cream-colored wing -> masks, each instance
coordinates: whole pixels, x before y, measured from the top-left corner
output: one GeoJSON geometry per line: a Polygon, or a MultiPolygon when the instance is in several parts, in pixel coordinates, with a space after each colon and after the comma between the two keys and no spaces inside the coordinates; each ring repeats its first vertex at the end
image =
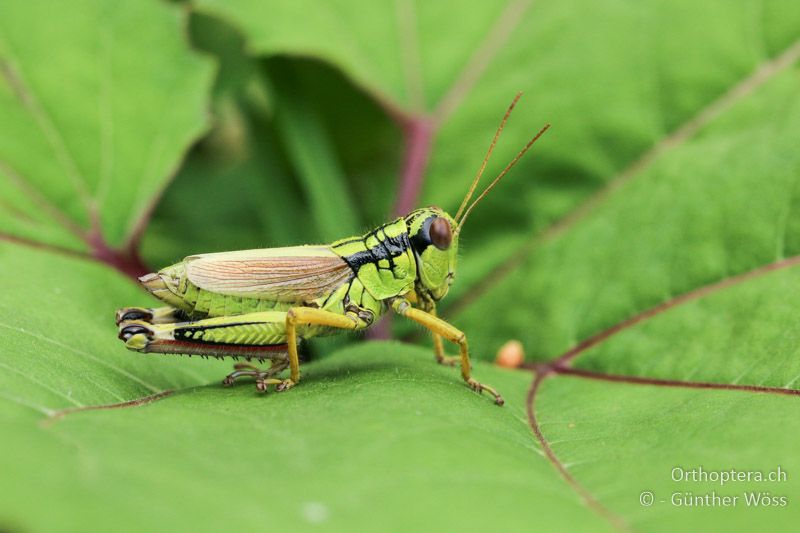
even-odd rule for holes
{"type": "Polygon", "coordinates": [[[298,246],[294,247],[250,250],[197,255],[188,257],[184,260],[188,280],[199,288],[220,294],[285,302],[309,302],[331,293],[355,275],[346,262],[326,246],[298,246]]]}

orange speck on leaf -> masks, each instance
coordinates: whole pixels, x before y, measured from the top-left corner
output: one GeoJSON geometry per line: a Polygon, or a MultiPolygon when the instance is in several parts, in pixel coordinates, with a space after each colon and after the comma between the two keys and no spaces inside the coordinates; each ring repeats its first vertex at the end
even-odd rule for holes
{"type": "Polygon", "coordinates": [[[521,366],[524,361],[524,349],[522,344],[520,341],[512,339],[507,342],[498,350],[496,358],[496,365],[506,368],[517,368],[521,366]]]}

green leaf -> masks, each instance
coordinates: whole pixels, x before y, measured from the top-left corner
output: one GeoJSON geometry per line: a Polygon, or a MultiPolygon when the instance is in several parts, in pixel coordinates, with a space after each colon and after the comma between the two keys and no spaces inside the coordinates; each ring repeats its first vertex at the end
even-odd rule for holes
{"type": "Polygon", "coordinates": [[[211,62],[188,50],[183,36],[183,15],[178,8],[154,1],[141,2],[129,1],[109,3],[95,0],[83,0],[69,5],[38,1],[5,1],[0,9],[0,121],[3,125],[0,138],[0,229],[3,233],[51,245],[83,251],[100,236],[110,247],[120,247],[137,238],[138,226],[182,158],[188,144],[204,129],[206,123],[205,102],[213,69],[211,62]]]}
{"type": "Polygon", "coordinates": [[[150,299],[122,276],[108,268],[90,261],[65,257],[51,252],[39,251],[7,243],[0,243],[0,273],[2,349],[0,393],[6,400],[17,401],[43,412],[65,407],[112,403],[150,394],[169,388],[190,386],[205,382],[210,375],[205,369],[209,366],[172,358],[133,357],[121,351],[114,334],[114,313],[117,308],[128,305],[148,305],[150,299]],[[166,371],[165,363],[173,371],[166,371]]]}
{"type": "Polygon", "coordinates": [[[285,62],[278,62],[269,66],[264,74],[268,92],[275,107],[275,122],[286,144],[286,148],[306,193],[319,234],[325,241],[330,242],[346,235],[357,234],[360,229],[355,204],[345,188],[346,181],[343,172],[321,120],[320,114],[310,102],[293,64],[285,62]]]}
{"type": "MultiPolygon", "coordinates": [[[[800,155],[795,148],[800,141],[800,82],[796,65],[774,75],[767,82],[735,102],[692,137],[669,139],[675,146],[626,181],[607,197],[602,197],[595,210],[564,234],[542,242],[517,269],[458,316],[457,321],[470,327],[479,343],[477,347],[487,352],[510,336],[522,337],[532,358],[549,358],[605,328],[692,289],[734,276],[800,253],[797,182],[800,171],[800,155]],[[509,314],[506,321],[489,325],[483,317],[499,314],[510,303],[528,313],[509,314]]],[[[744,308],[750,318],[755,316],[750,308],[744,308]]],[[[795,56],[800,55],[800,46],[795,46],[795,56]]]]}
{"type": "Polygon", "coordinates": [[[143,243],[143,255],[154,265],[172,264],[201,250],[210,252],[295,245],[304,242],[313,242],[319,239],[315,230],[304,224],[291,222],[304,207],[298,189],[275,146],[276,136],[262,116],[249,105],[226,97],[218,101],[214,132],[191,152],[154,214],[143,243]],[[198,209],[198,202],[213,202],[213,209],[198,209]]]}
{"type": "Polygon", "coordinates": [[[374,525],[374,508],[386,505],[384,519],[406,527],[490,526],[499,521],[522,528],[530,519],[554,527],[559,514],[539,518],[535,508],[510,516],[511,509],[524,509],[533,494],[540,504],[574,515],[575,524],[589,525],[594,519],[545,462],[537,459],[524,416],[523,392],[529,382],[527,375],[480,366],[475,371],[514,398],[503,410],[467,389],[454,369],[437,366],[428,350],[395,344],[366,343],[304,368],[304,383],[288,394],[257,395],[252,383],[227,389],[218,384],[229,363],[127,353],[115,336],[112,312],[120,305],[146,302],[129,281],[99,265],[0,243],[0,263],[18,273],[13,280],[5,269],[0,277],[0,310],[3,348],[0,378],[0,416],[6,429],[0,453],[0,468],[13,483],[3,485],[0,524],[37,530],[187,528],[191,529],[256,528],[265,523],[292,529],[322,522],[334,528],[374,525]],[[59,411],[128,400],[166,389],[179,389],[174,395],[145,406],[77,412],[59,411]],[[516,489],[479,516],[472,512],[510,485],[516,489]],[[47,513],[35,512],[43,499],[50,502],[47,513]],[[260,494],[255,500],[242,494],[260,494]]]}
{"type": "MultiPolygon", "coordinates": [[[[199,1],[204,17],[193,42],[217,56],[223,72],[208,103],[204,84],[194,84],[183,112],[209,104],[216,113],[215,129],[193,151],[161,206],[148,236],[146,255],[161,264],[195,252],[317,239],[307,220],[332,220],[341,203],[310,202],[308,146],[323,146],[322,175],[365,206],[347,216],[367,221],[397,200],[387,185],[390,166],[408,158],[406,143],[398,142],[394,155],[385,145],[399,133],[375,114],[378,103],[405,125],[436,121],[423,200],[456,206],[508,101],[519,88],[528,95],[512,119],[489,172],[500,167],[545,119],[555,128],[471,217],[450,316],[470,339],[476,378],[500,389],[508,402],[502,409],[466,389],[456,369],[435,366],[429,347],[363,342],[303,365],[303,382],[289,393],[258,396],[248,384],[224,390],[218,382],[231,368],[227,362],[128,353],[117,339],[112,317],[118,306],[154,303],[128,280],[99,263],[6,242],[0,243],[0,416],[4,429],[0,457],[0,530],[291,529],[395,529],[743,530],[776,529],[798,520],[797,400],[800,395],[796,314],[800,268],[797,179],[800,174],[798,9],[790,2],[655,2],[480,3],[468,10],[441,3],[199,1]],[[301,124],[309,118],[299,99],[278,110],[256,76],[279,61],[291,66],[314,110],[310,139],[273,123],[280,113],[301,124]],[[787,472],[787,480],[721,482],[674,480],[674,470],[787,472]],[[522,339],[534,375],[484,363],[509,338],[522,339]],[[685,507],[686,495],[738,496],[736,506],[685,507]],[[750,491],[787,499],[787,505],[753,509],[743,499],[750,491]],[[219,16],[242,30],[242,36],[217,34],[219,16]],[[299,160],[287,145],[311,140],[299,160]],[[284,213],[303,210],[299,225],[284,213]],[[341,69],[362,95],[332,70],[341,69]],[[639,499],[649,490],[652,507],[639,499]]],[[[32,196],[15,185],[6,164],[0,207],[13,235],[72,249],[85,249],[32,196]]],[[[4,136],[3,157],[26,162],[26,176],[48,184],[58,157],[44,157],[42,131],[35,136],[4,136]]],[[[147,7],[174,22],[172,45],[150,49],[149,59],[166,70],[200,60],[182,45],[176,14],[165,5],[147,7]]],[[[65,180],[37,188],[85,228],[80,203],[65,180]]],[[[1,23],[4,53],[13,30],[18,47],[34,23],[1,23]]],[[[156,24],[128,35],[120,50],[141,49],[156,24]]],[[[97,133],[89,121],[72,132],[76,140],[97,148],[97,133]]],[[[186,127],[163,147],[179,155],[191,138],[186,127]]],[[[130,198],[114,196],[120,221],[131,213],[130,198]]],[[[68,101],[70,117],[98,100],[68,101]]],[[[134,81],[154,92],[161,86],[151,75],[134,81]]],[[[128,103],[136,120],[147,116],[134,97],[128,103]]],[[[149,109],[161,117],[175,106],[149,109]]],[[[147,131],[132,146],[153,139],[147,131]]]]}
{"type": "Polygon", "coordinates": [[[545,381],[537,403],[542,428],[554,451],[581,484],[634,530],[659,531],[714,529],[737,531],[780,528],[797,519],[797,512],[791,506],[800,492],[800,482],[791,472],[798,470],[795,427],[784,424],[799,414],[797,397],[732,391],[715,391],[639,386],[623,383],[615,384],[565,377],[545,381]],[[788,474],[783,481],[742,481],[724,483],[705,480],[700,472],[758,472],[766,476],[779,468],[788,474]],[[763,493],[786,498],[786,506],[747,506],[744,493],[763,493]],[[708,496],[711,503],[714,494],[739,498],[735,506],[691,504],[691,498],[708,496]],[[639,498],[644,491],[652,492],[655,500],[651,507],[642,505],[639,498]]]}

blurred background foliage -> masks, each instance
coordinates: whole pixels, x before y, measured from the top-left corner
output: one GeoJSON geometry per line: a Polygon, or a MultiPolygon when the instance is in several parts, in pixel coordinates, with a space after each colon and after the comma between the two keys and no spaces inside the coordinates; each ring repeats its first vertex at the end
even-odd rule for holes
{"type": "MultiPolygon", "coordinates": [[[[400,524],[407,529],[526,527],[625,528],[780,526],[796,505],[782,511],[643,509],[636,498],[644,487],[663,495],[676,488],[668,473],[678,463],[799,471],[794,430],[800,327],[795,319],[800,272],[800,199],[800,9],[794,0],[488,1],[479,3],[328,0],[198,0],[187,2],[77,0],[67,3],[21,0],[0,3],[0,417],[7,431],[0,467],[16,485],[3,486],[0,529],[83,529],[124,524],[133,530],[177,523],[189,528],[307,527],[400,524]],[[600,333],[624,325],[574,362],[579,371],[622,375],[629,383],[551,375],[538,393],[528,375],[476,362],[476,375],[501,388],[509,403],[501,410],[467,392],[452,369],[433,366],[428,348],[368,342],[304,366],[304,383],[293,392],[262,399],[211,385],[230,368],[228,363],[133,355],[120,347],[111,317],[119,305],[152,305],[130,276],[200,252],[324,242],[359,233],[421,204],[455,210],[480,163],[504,110],[518,90],[525,92],[487,169],[488,181],[546,121],[554,126],[475,212],[464,231],[457,280],[441,311],[468,334],[475,359],[487,360],[510,337],[523,341],[529,362],[551,360],[600,333]],[[703,387],[634,387],[636,380],[700,381],[720,387],[774,387],[771,395],[703,387]],[[148,409],[94,410],[167,390],[178,392],[148,409]],[[542,456],[546,438],[564,470],[560,472],[542,456]],[[540,435],[530,433],[535,391],[540,435]],[[44,514],[41,501],[57,502],[44,514]]],[[[343,339],[315,344],[314,355],[328,352],[343,339]]],[[[393,335],[405,338],[416,331],[396,322],[393,335]]],[[[800,494],[795,477],[780,490],[800,494]]]]}
{"type": "Polygon", "coordinates": [[[376,104],[350,84],[340,72],[317,60],[284,58],[260,59],[245,55],[243,37],[227,23],[207,15],[193,13],[188,24],[193,45],[219,60],[219,72],[212,94],[213,123],[209,133],[192,149],[155,213],[144,244],[144,254],[152,264],[170,264],[200,249],[214,251],[326,242],[364,230],[371,222],[384,220],[390,211],[402,140],[399,132],[376,104]],[[198,209],[198,202],[209,200],[209,210],[198,209]]]}

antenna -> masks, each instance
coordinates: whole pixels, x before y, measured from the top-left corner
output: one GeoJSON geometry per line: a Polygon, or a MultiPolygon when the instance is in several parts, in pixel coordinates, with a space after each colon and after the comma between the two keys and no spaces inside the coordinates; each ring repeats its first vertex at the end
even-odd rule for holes
{"type": "Polygon", "coordinates": [[[489,159],[494,149],[500,135],[510,115],[516,104],[522,95],[522,92],[518,92],[508,108],[495,134],[477,174],[476,175],[455,216],[455,221],[458,222],[459,218],[472,196],[482,176],[489,159]]]}
{"type": "Polygon", "coordinates": [[[550,124],[546,124],[525,146],[515,157],[478,197],[466,210],[458,223],[458,226],[455,232],[459,232],[470,212],[508,172],[524,155],[533,144],[550,128],[550,124]]]}

